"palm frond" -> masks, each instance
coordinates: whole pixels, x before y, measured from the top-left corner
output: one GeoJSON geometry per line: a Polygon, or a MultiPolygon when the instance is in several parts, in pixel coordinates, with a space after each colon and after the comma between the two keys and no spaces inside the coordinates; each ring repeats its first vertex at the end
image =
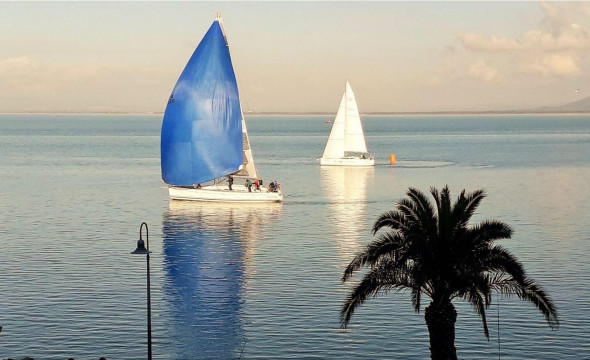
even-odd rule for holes
{"type": "Polygon", "coordinates": [[[396,256],[395,255],[396,251],[397,251],[405,246],[404,239],[400,234],[394,233],[387,233],[380,236],[379,239],[366,245],[364,249],[356,255],[346,268],[341,279],[342,282],[346,282],[357,271],[366,265],[374,266],[383,256],[388,256],[395,260],[396,256]]]}
{"type": "Polygon", "coordinates": [[[439,190],[434,187],[430,187],[430,192],[433,197],[435,201],[436,208],[439,209],[440,209],[441,203],[439,190]]]}
{"type": "Polygon", "coordinates": [[[435,214],[435,210],[432,204],[429,200],[424,193],[414,188],[410,188],[407,192],[407,196],[415,202],[417,210],[418,219],[423,223],[423,227],[435,229],[436,223],[435,214]]]}
{"type": "Polygon", "coordinates": [[[471,303],[474,309],[481,319],[485,336],[489,339],[489,333],[485,311],[491,304],[491,299],[492,289],[490,285],[491,278],[488,274],[479,272],[479,273],[469,275],[464,278],[458,278],[463,283],[456,287],[456,296],[464,299],[471,303]]]}
{"type": "Polygon", "coordinates": [[[375,297],[381,292],[386,293],[392,290],[398,290],[406,288],[412,288],[413,284],[406,268],[393,268],[390,260],[387,259],[380,262],[376,267],[372,268],[354,288],[345,301],[341,309],[340,314],[342,328],[346,328],[356,308],[360,306],[370,297],[375,297]]]}
{"type": "Polygon", "coordinates": [[[407,221],[415,223],[419,218],[419,211],[416,203],[410,199],[405,198],[397,201],[396,204],[396,209],[400,212],[405,216],[407,221]]]}
{"type": "Polygon", "coordinates": [[[485,190],[481,189],[472,192],[466,195],[464,189],[461,193],[457,198],[452,208],[452,222],[456,228],[460,228],[466,226],[472,217],[481,202],[486,196],[485,190]]]}
{"type": "Polygon", "coordinates": [[[445,185],[442,190],[440,194],[440,203],[438,206],[438,240],[443,243],[446,243],[448,235],[451,235],[453,227],[451,221],[451,198],[449,189],[447,185],[445,185]]]}
{"type": "Polygon", "coordinates": [[[559,326],[558,314],[555,305],[547,293],[531,279],[527,277],[522,282],[518,281],[511,277],[507,278],[498,277],[497,282],[491,286],[502,294],[508,296],[515,295],[521,299],[528,301],[535,305],[544,316],[549,326],[556,330],[559,326]]]}
{"type": "Polygon", "coordinates": [[[474,246],[478,247],[485,246],[493,241],[511,238],[513,231],[509,225],[501,221],[495,220],[485,220],[468,228],[465,235],[466,238],[473,242],[474,246]]]}
{"type": "Polygon", "coordinates": [[[489,341],[489,333],[486,316],[485,310],[489,305],[482,297],[480,293],[474,288],[472,288],[469,293],[468,297],[468,301],[471,303],[473,307],[480,317],[482,321],[483,328],[485,336],[489,341]]]}
{"type": "Polygon", "coordinates": [[[415,312],[418,313],[420,312],[421,300],[421,296],[422,292],[421,292],[420,288],[418,288],[414,287],[411,292],[412,302],[415,312]]]}
{"type": "Polygon", "coordinates": [[[408,227],[406,225],[407,221],[404,214],[398,211],[387,211],[380,215],[374,224],[372,229],[373,235],[377,233],[380,229],[384,227],[388,227],[394,230],[403,230],[408,227]]]}
{"type": "Polygon", "coordinates": [[[486,250],[479,256],[481,266],[481,271],[498,274],[505,274],[509,275],[519,283],[524,284],[526,277],[526,273],[522,264],[518,261],[516,257],[499,245],[498,245],[486,250]]]}

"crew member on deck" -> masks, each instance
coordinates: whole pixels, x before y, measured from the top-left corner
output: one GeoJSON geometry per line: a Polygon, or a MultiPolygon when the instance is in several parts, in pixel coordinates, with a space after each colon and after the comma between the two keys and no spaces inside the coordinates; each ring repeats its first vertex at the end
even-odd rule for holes
{"type": "Polygon", "coordinates": [[[255,188],[256,191],[260,191],[260,186],[258,178],[257,180],[256,178],[254,182],[255,188]]]}

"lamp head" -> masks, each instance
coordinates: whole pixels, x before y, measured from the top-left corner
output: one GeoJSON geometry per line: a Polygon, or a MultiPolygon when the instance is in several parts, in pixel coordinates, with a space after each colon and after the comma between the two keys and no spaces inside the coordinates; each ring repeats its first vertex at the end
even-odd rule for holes
{"type": "Polygon", "coordinates": [[[137,248],[130,254],[148,254],[151,252],[146,249],[144,240],[140,237],[140,238],[137,243],[137,248]]]}

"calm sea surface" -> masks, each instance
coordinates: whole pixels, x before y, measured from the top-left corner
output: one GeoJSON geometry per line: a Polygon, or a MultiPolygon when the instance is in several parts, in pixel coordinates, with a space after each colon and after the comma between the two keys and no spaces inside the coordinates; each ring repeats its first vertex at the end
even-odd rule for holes
{"type": "Polygon", "coordinates": [[[321,156],[330,128],[322,116],[247,117],[255,161],[265,180],[278,179],[286,195],[284,204],[259,206],[170,203],[160,178],[159,137],[162,116],[82,115],[0,115],[0,327],[0,358],[32,356],[36,359],[139,359],[146,358],[146,257],[133,255],[142,220],[149,224],[152,284],[154,359],[429,359],[429,342],[422,312],[415,315],[408,294],[394,294],[371,300],[356,312],[348,332],[339,329],[339,309],[351,285],[338,282],[344,267],[356,251],[373,239],[369,230],[378,214],[391,209],[411,185],[427,192],[430,186],[449,185],[453,193],[484,188],[489,192],[474,220],[495,218],[509,223],[515,230],[513,239],[503,242],[522,262],[529,273],[555,299],[562,326],[553,332],[533,305],[511,298],[496,298],[488,313],[490,342],[484,337],[479,318],[468,304],[458,302],[457,346],[460,359],[498,359],[498,316],[501,359],[590,359],[590,115],[470,116],[365,116],[364,123],[368,146],[379,162],[374,169],[321,169],[315,159],[321,156]],[[389,154],[394,152],[399,162],[392,168],[388,163],[389,154]]]}

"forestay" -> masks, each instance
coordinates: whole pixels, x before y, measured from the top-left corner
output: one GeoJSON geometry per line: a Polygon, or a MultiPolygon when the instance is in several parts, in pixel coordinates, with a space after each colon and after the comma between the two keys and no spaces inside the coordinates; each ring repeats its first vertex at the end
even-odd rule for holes
{"type": "Polygon", "coordinates": [[[334,121],[332,127],[325,149],[323,154],[323,158],[340,158],[344,156],[344,133],[346,114],[346,92],[343,96],[334,121]]]}

